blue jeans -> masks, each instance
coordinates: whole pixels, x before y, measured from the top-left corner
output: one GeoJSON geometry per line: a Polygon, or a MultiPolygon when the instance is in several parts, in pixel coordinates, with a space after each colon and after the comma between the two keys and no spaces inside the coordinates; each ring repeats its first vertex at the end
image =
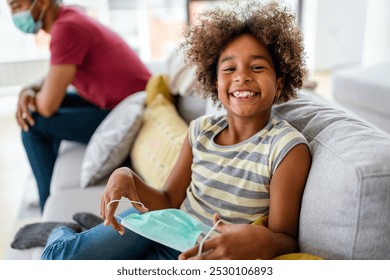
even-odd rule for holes
{"type": "Polygon", "coordinates": [[[67,140],[87,143],[98,126],[110,111],[101,109],[89,103],[76,94],[72,93],[68,93],[65,97],[58,111],[52,117],[48,118],[43,117],[37,113],[31,114],[35,122],[34,126],[30,127],[28,132],[22,131],[22,141],[33,173],[37,183],[41,210],[42,211],[50,192],[50,184],[55,161],[58,153],[59,146],[62,140],[67,140]]]}
{"type": "MultiPolygon", "coordinates": [[[[110,226],[105,226],[102,224],[81,233],[75,233],[72,229],[62,226],[57,228],[50,234],[41,258],[44,260],[174,260],[178,259],[180,252],[139,235],[125,228],[125,234],[122,236],[110,226]]],[[[131,213],[138,212],[133,208],[129,208],[118,216],[123,217],[131,213]]]]}

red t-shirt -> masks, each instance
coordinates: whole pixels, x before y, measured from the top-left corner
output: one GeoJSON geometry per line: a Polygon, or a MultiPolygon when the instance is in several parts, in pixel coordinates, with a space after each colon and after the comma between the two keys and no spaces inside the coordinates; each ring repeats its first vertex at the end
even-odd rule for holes
{"type": "Polygon", "coordinates": [[[75,64],[77,67],[77,73],[72,83],[83,98],[101,108],[113,109],[119,102],[128,96],[138,91],[144,90],[147,82],[151,74],[136,54],[120,36],[98,22],[84,14],[82,10],[74,7],[62,6],[58,16],[51,30],[51,41],[50,45],[51,59],[51,65],[75,64]]]}

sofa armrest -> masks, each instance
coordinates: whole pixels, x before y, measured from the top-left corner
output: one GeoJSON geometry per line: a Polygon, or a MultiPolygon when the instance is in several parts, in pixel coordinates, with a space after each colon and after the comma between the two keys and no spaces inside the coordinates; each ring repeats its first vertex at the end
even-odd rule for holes
{"type": "Polygon", "coordinates": [[[322,256],[327,259],[387,259],[390,254],[390,200],[390,139],[389,135],[356,118],[340,109],[329,101],[324,101],[313,93],[302,91],[298,98],[282,104],[274,106],[273,111],[275,117],[286,120],[306,137],[312,153],[312,165],[306,184],[301,207],[299,234],[299,244],[301,252],[322,256]]]}

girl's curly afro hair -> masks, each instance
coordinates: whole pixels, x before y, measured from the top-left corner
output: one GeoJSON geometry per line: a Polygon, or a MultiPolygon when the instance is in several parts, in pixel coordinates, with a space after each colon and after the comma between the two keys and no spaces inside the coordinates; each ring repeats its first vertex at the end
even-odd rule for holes
{"type": "Polygon", "coordinates": [[[306,70],[304,59],[302,36],[300,30],[295,23],[295,17],[284,7],[279,6],[278,2],[271,2],[266,4],[256,3],[249,3],[244,6],[234,5],[228,11],[219,7],[200,14],[196,23],[187,27],[184,32],[184,41],[180,46],[186,53],[187,60],[196,66],[196,71],[199,93],[204,98],[210,96],[214,102],[218,103],[216,83],[217,77],[217,63],[221,52],[226,45],[241,34],[251,34],[267,47],[271,55],[278,77],[284,76],[284,85],[278,101],[286,101],[296,96],[297,89],[301,88],[306,70]]]}

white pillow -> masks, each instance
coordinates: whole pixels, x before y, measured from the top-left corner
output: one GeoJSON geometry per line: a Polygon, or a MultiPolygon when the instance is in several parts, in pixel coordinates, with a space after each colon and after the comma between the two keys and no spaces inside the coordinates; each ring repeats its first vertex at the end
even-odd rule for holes
{"type": "Polygon", "coordinates": [[[125,160],[129,153],[133,142],[141,126],[142,118],[146,96],[146,92],[142,91],[134,94],[121,101],[106,117],[94,132],[87,146],[82,165],[81,176],[81,188],[84,188],[97,182],[111,173],[125,160]]]}
{"type": "Polygon", "coordinates": [[[177,95],[188,96],[194,91],[194,87],[196,83],[196,70],[194,66],[190,66],[185,60],[185,56],[182,49],[175,49],[171,54],[168,59],[167,63],[168,73],[168,85],[170,90],[173,95],[177,95]]]}

